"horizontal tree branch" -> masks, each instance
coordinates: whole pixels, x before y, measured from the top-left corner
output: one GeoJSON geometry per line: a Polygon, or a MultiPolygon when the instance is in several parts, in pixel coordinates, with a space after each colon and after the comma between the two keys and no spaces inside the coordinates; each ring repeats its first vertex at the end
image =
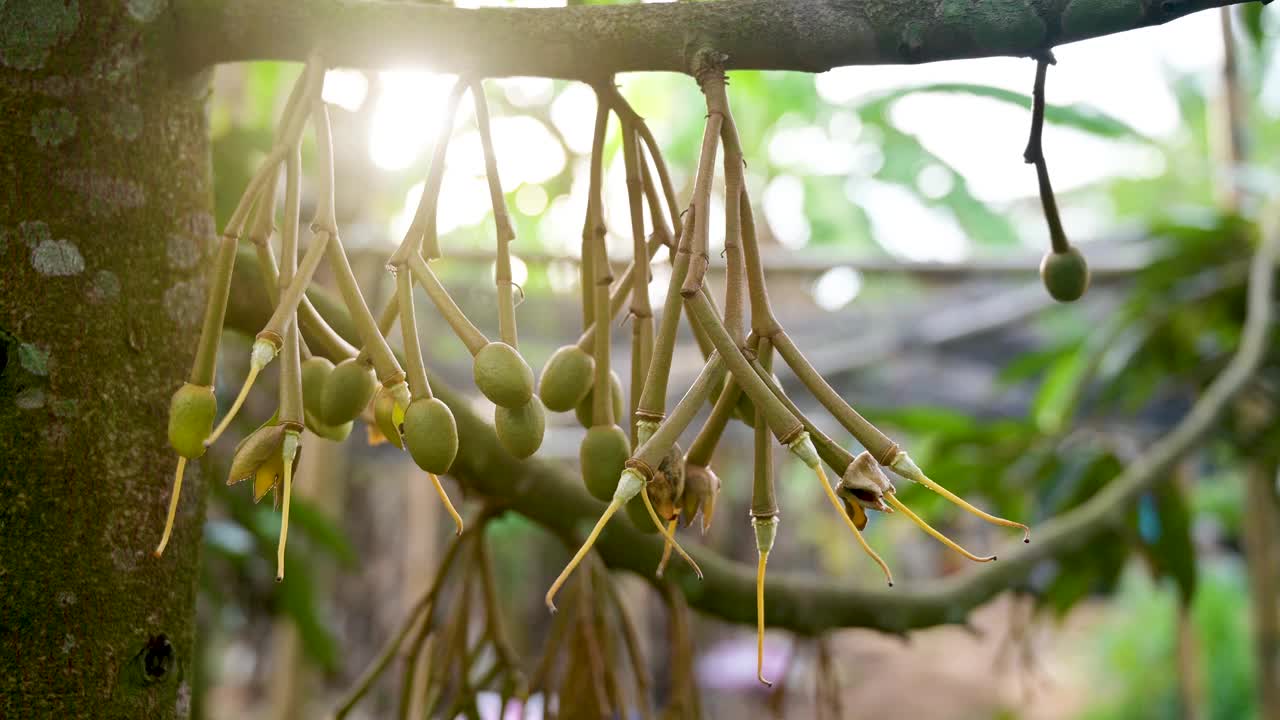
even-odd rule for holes
{"type": "Polygon", "coordinates": [[[549,8],[496,8],[462,9],[444,5],[334,0],[175,0],[165,27],[175,57],[185,69],[193,71],[219,63],[254,60],[303,60],[314,48],[333,66],[380,67],[414,64],[438,71],[488,77],[525,75],[590,80],[630,71],[694,72],[701,51],[722,53],[724,68],[821,72],[836,66],[913,63],[992,56],[1031,56],[1056,45],[1161,24],[1193,12],[1234,4],[1242,0],[845,0],[737,0],[549,8]]]}
{"type": "MultiPolygon", "coordinates": [[[[898,633],[933,625],[963,622],[972,609],[1026,578],[1039,562],[1076,550],[1123,518],[1123,512],[1139,493],[1168,474],[1167,469],[1210,431],[1226,406],[1254,374],[1263,355],[1272,319],[1271,299],[1280,233],[1269,231],[1251,266],[1247,320],[1238,352],[1179,425],[1131,463],[1119,477],[1083,505],[1038,527],[1032,543],[1004,549],[1000,560],[944,580],[884,590],[851,589],[840,582],[777,572],[770,574],[766,589],[767,625],[809,635],[842,627],[863,627],[898,633]]],[[[590,497],[575,476],[543,461],[517,461],[501,447],[490,424],[477,416],[463,396],[433,376],[432,389],[453,410],[461,444],[451,474],[467,489],[512,509],[576,546],[603,510],[603,504],[590,497]]],[[[689,548],[706,576],[700,582],[680,563],[669,568],[666,579],[677,584],[693,608],[731,622],[754,623],[754,568],[725,558],[704,548],[689,548]]],[[[663,547],[659,537],[640,533],[623,521],[614,521],[595,545],[609,567],[633,571],[651,580],[663,547]]],[[[267,320],[270,310],[252,251],[241,249],[227,317],[227,328],[255,334],[267,320]]],[[[320,289],[309,293],[317,308],[342,332],[345,312],[335,298],[320,289]]]]}

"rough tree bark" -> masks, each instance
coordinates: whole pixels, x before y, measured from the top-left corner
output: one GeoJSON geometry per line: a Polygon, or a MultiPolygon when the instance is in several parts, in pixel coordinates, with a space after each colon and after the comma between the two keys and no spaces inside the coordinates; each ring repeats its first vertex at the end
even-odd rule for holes
{"type": "Polygon", "coordinates": [[[89,8],[71,0],[24,0],[0,6],[0,498],[0,718],[174,718],[187,716],[198,556],[205,494],[198,466],[189,468],[175,540],[162,560],[150,556],[163,524],[174,455],[166,440],[167,399],[188,369],[207,284],[199,265],[214,234],[205,105],[208,78],[174,81],[166,58],[149,39],[165,3],[136,0],[89,8]]]}

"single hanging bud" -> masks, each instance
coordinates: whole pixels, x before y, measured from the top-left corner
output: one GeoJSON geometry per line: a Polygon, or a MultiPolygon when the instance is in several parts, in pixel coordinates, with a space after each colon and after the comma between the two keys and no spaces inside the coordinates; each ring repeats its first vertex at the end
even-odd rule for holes
{"type": "Polygon", "coordinates": [[[454,417],[446,404],[438,398],[419,398],[411,402],[404,415],[403,428],[403,441],[417,465],[425,471],[437,475],[446,473],[454,462],[458,448],[458,434],[454,417]]]}
{"type": "Polygon", "coordinates": [[[720,481],[717,475],[708,467],[692,464],[685,464],[685,484],[682,498],[681,525],[688,528],[700,511],[702,517],[701,528],[703,535],[709,530],[713,520],[717,497],[720,490],[720,481]]]}
{"type": "Polygon", "coordinates": [[[317,355],[309,358],[301,363],[301,382],[303,394],[304,408],[308,414],[323,422],[323,398],[325,385],[335,368],[334,364],[326,358],[317,355]]]}
{"type": "Polygon", "coordinates": [[[892,514],[893,509],[884,502],[885,495],[894,492],[894,487],[870,453],[864,450],[848,465],[835,492],[845,505],[845,512],[859,530],[865,529],[868,519],[865,510],[869,509],[892,514]]]}
{"type": "Polygon", "coordinates": [[[539,394],[546,408],[554,412],[564,412],[574,409],[590,392],[594,367],[594,360],[589,353],[575,344],[559,348],[548,360],[543,370],[539,385],[539,394]]]}
{"type": "Polygon", "coordinates": [[[626,433],[617,425],[600,425],[589,429],[580,446],[580,462],[584,483],[591,494],[599,500],[608,501],[613,498],[619,477],[630,454],[630,444],[626,433]]]}
{"type": "Polygon", "coordinates": [[[330,425],[340,425],[353,420],[368,406],[378,388],[378,383],[371,366],[355,358],[350,358],[339,363],[329,375],[324,384],[321,420],[330,425]]]}
{"type": "Polygon", "coordinates": [[[523,459],[532,456],[541,446],[545,430],[545,414],[542,401],[535,394],[522,408],[512,409],[501,406],[495,406],[495,428],[498,439],[506,450],[518,458],[523,459]]]}
{"type": "Polygon", "coordinates": [[[473,373],[477,388],[491,401],[496,405],[509,408],[520,408],[528,403],[533,394],[534,379],[532,371],[517,350],[508,344],[500,342],[490,342],[477,352],[473,361],[473,373]]]}
{"type": "MultiPolygon", "coordinates": [[[[595,424],[593,416],[593,407],[594,387],[592,387],[578,404],[575,409],[575,415],[579,422],[584,427],[590,428],[595,424]]],[[[609,379],[614,418],[624,418],[624,404],[622,383],[618,375],[611,370],[609,379]]]]}
{"type": "Polygon", "coordinates": [[[171,446],[184,458],[193,459],[201,456],[205,451],[204,439],[208,437],[212,429],[217,410],[214,388],[186,383],[173,394],[170,405],[168,435],[171,446]]]}
{"type": "MultiPolygon", "coordinates": [[[[283,423],[264,424],[245,438],[235,449],[226,484],[231,485],[253,478],[253,501],[258,502],[270,491],[278,489],[284,473],[283,449],[286,433],[299,431],[283,423]]],[[[294,470],[301,454],[294,454],[293,460],[294,470]]]]}
{"type": "Polygon", "coordinates": [[[1060,302],[1072,302],[1081,298],[1089,286],[1090,274],[1085,258],[1076,248],[1072,247],[1064,252],[1047,252],[1040,263],[1040,274],[1045,287],[1052,298],[1060,302]]]}

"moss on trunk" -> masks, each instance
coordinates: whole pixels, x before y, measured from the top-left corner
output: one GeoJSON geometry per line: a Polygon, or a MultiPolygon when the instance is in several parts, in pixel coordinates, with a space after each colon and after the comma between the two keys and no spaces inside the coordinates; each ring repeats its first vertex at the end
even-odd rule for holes
{"type": "Polygon", "coordinates": [[[142,0],[91,7],[75,0],[33,0],[0,4],[0,498],[0,718],[184,718],[188,714],[195,594],[204,491],[199,465],[189,468],[175,537],[162,560],[150,556],[161,531],[175,458],[166,443],[167,398],[187,373],[206,287],[201,266],[213,239],[205,100],[207,81],[171,78],[153,40],[168,31],[163,2],[142,0]]]}

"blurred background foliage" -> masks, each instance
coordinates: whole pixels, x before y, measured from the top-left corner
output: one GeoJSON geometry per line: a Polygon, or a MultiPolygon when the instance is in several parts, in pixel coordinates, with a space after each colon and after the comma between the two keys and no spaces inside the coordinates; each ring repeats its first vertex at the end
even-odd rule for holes
{"type": "MultiPolygon", "coordinates": [[[[1049,78],[1045,149],[1068,227],[1095,269],[1094,288],[1078,306],[1056,307],[1039,288],[1035,270],[1046,241],[1031,167],[1022,164],[1033,63],[999,59],[904,68],[846,68],[822,74],[735,72],[729,86],[768,258],[769,280],[785,324],[832,383],[954,491],[1033,525],[1077,506],[1113,479],[1133,456],[1180,418],[1238,345],[1248,253],[1256,238],[1254,197],[1275,193],[1280,140],[1275,18],[1255,4],[1233,10],[1237,134],[1248,155],[1230,172],[1221,21],[1208,12],[1162,27],[1060,48],[1049,78]],[[1243,189],[1238,203],[1225,191],[1234,181],[1243,189]]],[[[770,661],[784,686],[768,698],[754,685],[751,640],[744,629],[696,618],[696,677],[709,718],[765,703],[781,716],[820,716],[825,678],[835,667],[843,717],[1162,718],[1263,718],[1255,699],[1248,572],[1242,550],[1243,486],[1251,465],[1276,461],[1278,356],[1274,354],[1232,416],[1107,534],[1047,564],[971,620],[978,636],[926,630],[905,647],[856,629],[815,641],[770,634],[770,661]],[[937,682],[936,705],[908,694],[937,682]]],[[[385,446],[369,447],[360,428],[341,447],[308,446],[286,582],[272,582],[277,514],[216,482],[205,542],[195,709],[197,717],[313,717],[328,711],[381,645],[433,571],[452,530],[420,490],[411,463],[385,446]]],[[[487,82],[503,182],[516,226],[522,348],[534,368],[577,333],[576,281],[593,97],[581,84],[524,78],[487,82]]],[[[382,72],[332,71],[324,93],[335,109],[339,208],[345,238],[376,305],[390,292],[380,261],[398,241],[417,200],[449,79],[406,68],[382,72]]],[[[441,208],[442,278],[482,327],[493,326],[491,222],[474,124],[465,102],[449,156],[441,208]]],[[[211,106],[219,226],[269,144],[295,65],[259,63],[219,68],[211,106]]],[[[783,523],[772,565],[855,585],[877,581],[802,471],[781,461],[783,523]]],[[[536,657],[550,622],[538,600],[566,551],[525,519],[505,515],[488,526],[504,611],[524,657],[536,657]]],[[[653,74],[619,77],[622,92],[649,122],[665,151],[682,198],[687,198],[704,117],[698,87],[684,76],[653,74]]],[[[731,558],[754,558],[747,522],[750,432],[735,425],[716,460],[725,488],[716,528],[703,540],[731,558]]],[[[960,562],[893,518],[874,518],[868,536],[907,583],[960,570],[960,562]]],[[[658,703],[679,683],[666,666],[663,610],[640,580],[617,578],[650,651],[658,703]]],[[[902,499],[975,550],[1007,541],[919,488],[901,487],[902,499]]],[[[610,251],[625,262],[630,244],[616,122],[609,135],[606,196],[610,251]]],[[[467,385],[467,356],[438,320],[421,311],[428,362],[461,387],[467,385]]],[[[580,430],[571,417],[551,418],[542,456],[573,467],[580,430]]],[[[686,336],[677,354],[672,386],[693,379],[696,351],[686,336]]],[[[391,712],[388,686],[363,711],[376,718],[391,712]]],[[[667,281],[660,252],[651,293],[659,303],[667,281]]],[[[233,350],[219,379],[244,374],[233,350]]],[[[783,376],[807,413],[819,411],[783,376]]]]}

